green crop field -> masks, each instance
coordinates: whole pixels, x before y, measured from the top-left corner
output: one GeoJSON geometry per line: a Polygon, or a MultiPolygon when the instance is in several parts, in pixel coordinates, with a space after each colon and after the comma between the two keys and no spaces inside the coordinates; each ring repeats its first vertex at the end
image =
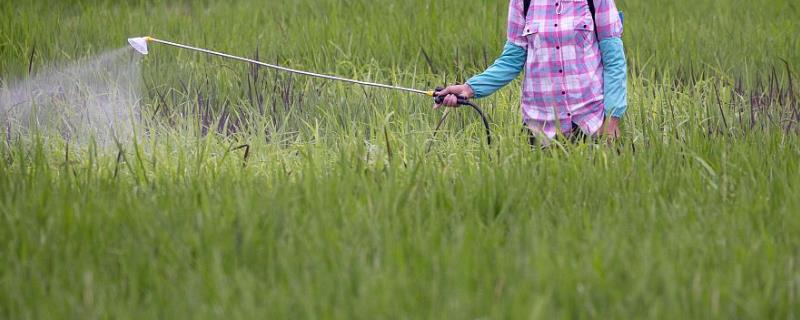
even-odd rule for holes
{"type": "MultiPolygon", "coordinates": [[[[543,150],[531,150],[519,123],[519,79],[491,97],[477,101],[489,115],[494,143],[487,147],[479,119],[468,109],[455,109],[436,131],[441,114],[427,97],[300,77],[155,44],[139,62],[142,100],[135,120],[137,135],[111,144],[40,130],[16,131],[4,123],[0,143],[0,318],[150,319],[200,318],[335,319],[799,319],[800,310],[800,4],[792,0],[616,0],[625,15],[625,43],[629,67],[629,110],[622,123],[622,138],[614,145],[558,142],[543,150]]],[[[0,90],[50,69],[126,46],[126,37],[148,35],[311,71],[423,89],[460,82],[483,70],[499,53],[505,40],[506,0],[392,0],[184,1],[12,0],[0,2],[0,90]]]]}

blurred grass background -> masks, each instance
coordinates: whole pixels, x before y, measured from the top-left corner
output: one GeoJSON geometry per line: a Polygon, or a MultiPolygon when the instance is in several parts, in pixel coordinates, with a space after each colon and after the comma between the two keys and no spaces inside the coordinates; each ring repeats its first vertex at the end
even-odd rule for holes
{"type": "MultiPolygon", "coordinates": [[[[66,60],[111,48],[124,46],[126,37],[149,35],[242,55],[253,55],[257,49],[265,60],[283,60],[318,71],[334,71],[351,75],[359,68],[412,70],[440,75],[469,71],[467,75],[480,70],[498,54],[504,42],[507,1],[362,1],[322,0],[285,2],[275,1],[8,1],[0,5],[6,18],[0,24],[2,35],[0,72],[4,77],[19,76],[27,69],[30,52],[36,47],[35,66],[61,59],[66,60]],[[431,70],[421,53],[423,49],[430,58],[436,70],[431,70]]],[[[725,1],[655,0],[646,2],[619,1],[617,6],[627,14],[625,41],[633,68],[644,72],[653,69],[659,73],[713,70],[735,75],[756,75],[785,59],[792,65],[800,64],[800,41],[795,35],[800,26],[798,4],[787,0],[725,1]]],[[[194,53],[174,52],[154,54],[150,59],[173,61],[194,53]]]]}

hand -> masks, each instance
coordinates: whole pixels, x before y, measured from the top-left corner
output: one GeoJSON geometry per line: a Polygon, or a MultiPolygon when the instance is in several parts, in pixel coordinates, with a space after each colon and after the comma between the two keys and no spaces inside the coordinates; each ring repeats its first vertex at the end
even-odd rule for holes
{"type": "Polygon", "coordinates": [[[438,109],[443,105],[451,107],[458,107],[458,96],[460,96],[468,99],[474,97],[474,93],[472,89],[469,85],[464,84],[460,85],[453,85],[448,87],[441,91],[434,93],[435,96],[445,96],[442,104],[438,104],[434,106],[434,109],[438,109]]]}
{"type": "Polygon", "coordinates": [[[620,138],[621,134],[619,129],[619,125],[620,119],[615,117],[607,117],[604,122],[602,129],[603,136],[606,138],[607,142],[612,142],[617,139],[620,138]]]}

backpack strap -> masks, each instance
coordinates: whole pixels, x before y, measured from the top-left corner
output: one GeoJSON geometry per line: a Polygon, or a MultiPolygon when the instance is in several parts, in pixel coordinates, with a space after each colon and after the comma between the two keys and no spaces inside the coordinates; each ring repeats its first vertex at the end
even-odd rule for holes
{"type": "Polygon", "coordinates": [[[531,0],[523,0],[524,4],[524,11],[523,18],[527,18],[527,16],[529,9],[531,0]]]}
{"type": "Polygon", "coordinates": [[[593,0],[588,0],[588,4],[589,8],[592,18],[594,26],[597,41],[599,42],[600,40],[596,22],[596,12],[593,0]]]}

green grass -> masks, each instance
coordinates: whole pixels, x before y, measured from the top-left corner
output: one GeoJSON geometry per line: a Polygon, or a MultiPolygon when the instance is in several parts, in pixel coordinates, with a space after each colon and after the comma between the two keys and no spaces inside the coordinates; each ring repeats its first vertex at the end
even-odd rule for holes
{"type": "MultiPolygon", "coordinates": [[[[73,143],[45,134],[0,137],[0,318],[402,318],[406,319],[551,318],[697,318],[796,319],[800,314],[800,155],[796,73],[800,60],[798,5],[790,1],[618,1],[626,13],[626,47],[630,61],[630,105],[620,149],[581,144],[532,151],[524,141],[516,106],[518,83],[480,102],[490,116],[496,144],[482,145],[482,127],[468,110],[455,111],[435,140],[431,138],[440,113],[423,97],[294,77],[155,45],[143,62],[146,99],[142,114],[149,133],[130,143],[109,147],[73,143]],[[234,147],[249,144],[249,156],[234,147]]],[[[32,51],[34,72],[50,62],[65,62],[123,46],[126,37],[146,34],[248,56],[304,69],[422,88],[462,80],[489,64],[503,43],[506,1],[242,1],[159,2],[62,1],[0,4],[0,76],[4,85],[26,77],[32,51]]]]}

